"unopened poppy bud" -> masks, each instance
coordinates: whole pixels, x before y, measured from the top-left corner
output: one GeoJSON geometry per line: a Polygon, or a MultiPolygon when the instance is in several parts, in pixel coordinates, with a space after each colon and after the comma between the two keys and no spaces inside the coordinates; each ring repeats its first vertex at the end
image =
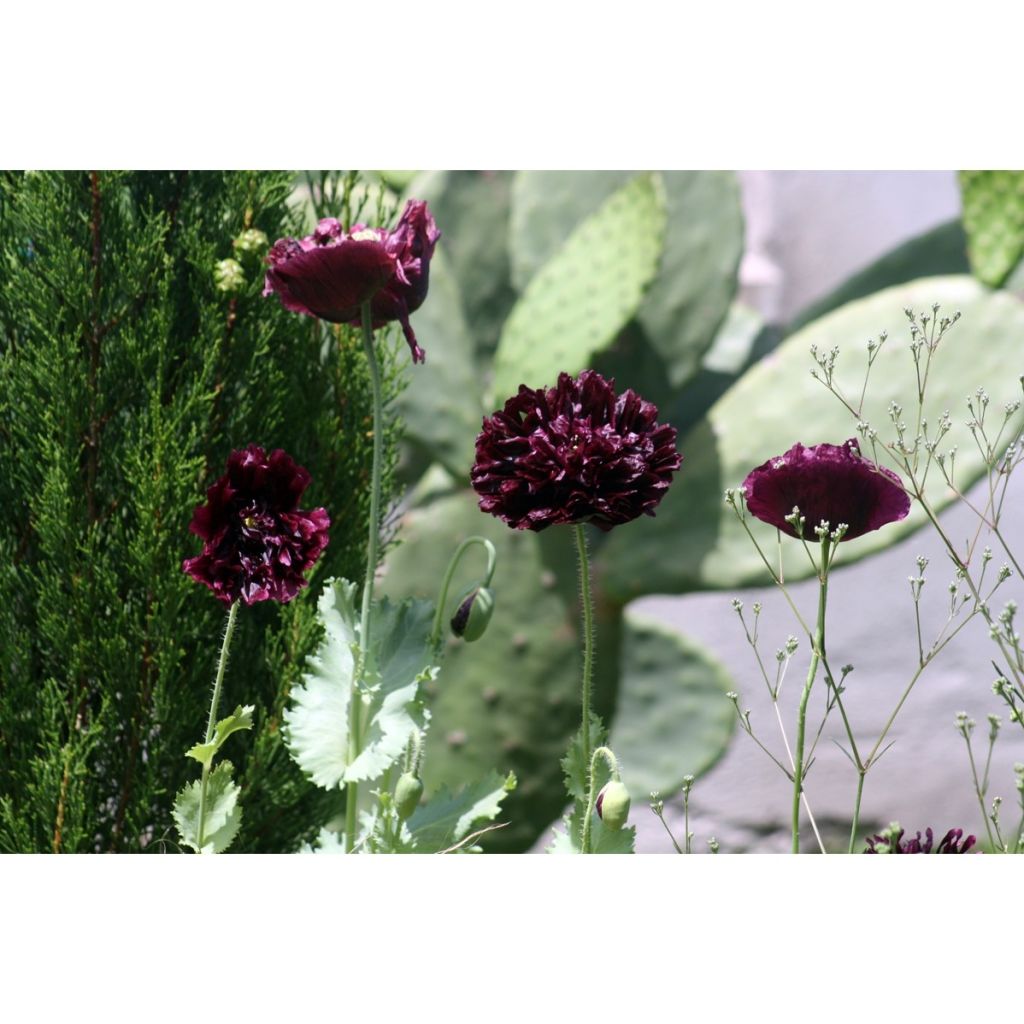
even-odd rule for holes
{"type": "Polygon", "coordinates": [[[414,774],[409,771],[400,776],[396,786],[394,802],[398,816],[403,821],[409,818],[418,806],[424,790],[422,781],[414,774]]]}
{"type": "Polygon", "coordinates": [[[250,228],[243,231],[233,242],[233,246],[237,254],[244,256],[255,255],[262,256],[269,247],[269,240],[264,232],[255,228],[250,228]]]}
{"type": "Polygon", "coordinates": [[[485,631],[493,614],[494,600],[492,591],[488,587],[478,586],[469,590],[460,601],[450,624],[453,634],[469,642],[479,639],[485,631]]]}
{"type": "Polygon", "coordinates": [[[231,293],[236,292],[242,289],[245,283],[245,278],[242,266],[238,261],[230,258],[219,261],[215,266],[214,275],[215,286],[220,292],[231,293]]]}
{"type": "Polygon", "coordinates": [[[627,820],[630,807],[630,799],[629,792],[621,781],[613,780],[605,785],[599,793],[596,802],[596,811],[607,829],[614,831],[621,829],[627,820]]]}

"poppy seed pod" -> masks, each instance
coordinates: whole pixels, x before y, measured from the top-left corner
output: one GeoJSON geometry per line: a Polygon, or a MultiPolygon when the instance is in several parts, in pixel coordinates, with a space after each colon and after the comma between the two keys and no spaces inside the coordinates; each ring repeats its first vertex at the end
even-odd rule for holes
{"type": "Polygon", "coordinates": [[[399,820],[407,820],[414,812],[418,806],[423,793],[424,787],[422,782],[413,772],[406,772],[401,775],[396,785],[394,801],[399,820]]]}
{"type": "Polygon", "coordinates": [[[494,600],[493,593],[489,588],[481,586],[473,586],[460,600],[456,611],[450,623],[453,634],[468,642],[478,640],[486,630],[493,614],[494,600]]]}
{"type": "Polygon", "coordinates": [[[605,827],[613,831],[617,831],[621,829],[627,820],[630,808],[630,796],[628,790],[621,781],[613,780],[605,785],[599,793],[596,802],[596,810],[605,827]]]}

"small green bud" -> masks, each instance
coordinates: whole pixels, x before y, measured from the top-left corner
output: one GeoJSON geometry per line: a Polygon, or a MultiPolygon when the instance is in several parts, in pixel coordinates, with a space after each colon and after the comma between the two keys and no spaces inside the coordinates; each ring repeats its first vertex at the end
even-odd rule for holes
{"type": "Polygon", "coordinates": [[[627,789],[621,781],[613,780],[605,785],[599,793],[596,802],[596,811],[607,829],[614,831],[621,829],[627,820],[630,807],[630,797],[627,789]]]}
{"type": "Polygon", "coordinates": [[[410,817],[418,806],[424,790],[422,781],[414,774],[409,771],[400,776],[396,785],[394,801],[397,813],[400,819],[404,821],[410,817]]]}
{"type": "Polygon", "coordinates": [[[236,260],[230,258],[219,261],[216,265],[214,271],[215,286],[220,292],[233,293],[243,289],[245,282],[245,276],[241,264],[236,260]]]}
{"type": "Polygon", "coordinates": [[[255,228],[249,228],[241,233],[233,242],[234,251],[241,256],[261,255],[268,249],[268,238],[264,232],[255,228]]]}
{"type": "Polygon", "coordinates": [[[488,587],[474,586],[460,600],[456,611],[449,624],[454,634],[468,642],[478,640],[486,630],[493,612],[494,598],[492,591],[488,587]]]}

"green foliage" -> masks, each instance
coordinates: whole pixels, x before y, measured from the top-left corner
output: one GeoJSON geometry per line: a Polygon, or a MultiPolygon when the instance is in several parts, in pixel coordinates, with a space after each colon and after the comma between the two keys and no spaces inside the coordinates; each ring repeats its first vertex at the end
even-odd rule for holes
{"type": "Polygon", "coordinates": [[[724,695],[732,686],[724,668],[698,645],[666,627],[626,611],[621,665],[622,671],[610,745],[619,761],[623,779],[634,793],[643,796],[655,791],[666,797],[682,787],[684,775],[700,776],[717,761],[727,747],[735,725],[735,713],[724,695]]]}
{"type": "Polygon", "coordinates": [[[434,608],[427,601],[406,601],[396,605],[385,599],[371,607],[370,648],[366,655],[366,681],[359,686],[361,704],[361,748],[353,758],[349,748],[350,702],[361,640],[359,616],[355,606],[356,585],[341,578],[326,582],[318,604],[325,637],[310,661],[301,685],[292,690],[292,704],[285,713],[286,742],[297,763],[316,785],[329,789],[345,783],[376,779],[402,755],[411,737],[426,724],[421,688],[437,674],[429,639],[434,608]]]}
{"type": "Polygon", "coordinates": [[[427,853],[447,851],[464,842],[474,829],[486,822],[495,820],[506,797],[516,789],[517,781],[513,772],[503,778],[493,771],[477,783],[465,786],[453,795],[445,786],[431,798],[429,802],[416,810],[408,822],[410,852],[427,853]]]}
{"type": "Polygon", "coordinates": [[[175,802],[173,816],[184,845],[198,853],[216,854],[224,852],[231,844],[237,835],[242,823],[242,810],[238,803],[240,789],[232,780],[233,769],[230,762],[224,761],[211,771],[207,781],[205,821],[203,827],[202,843],[199,836],[200,805],[202,798],[202,784],[200,780],[193,781],[180,792],[175,802]]]}
{"type": "MultiPolygon", "coordinates": [[[[656,176],[666,200],[665,240],[658,270],[639,308],[634,329],[641,334],[661,375],[661,387],[679,388],[695,373],[702,353],[708,348],[727,312],[736,287],[736,274],[743,246],[743,227],[736,176],[725,172],[660,171],[656,176]]],[[[636,179],[636,171],[573,172],[532,171],[518,173],[514,184],[510,243],[513,255],[513,278],[521,291],[556,252],[569,234],[615,192],[636,179]]]]}
{"type": "Polygon", "coordinates": [[[963,225],[967,235],[967,246],[972,270],[977,278],[991,287],[1000,287],[1024,255],[1024,171],[997,170],[991,171],[960,171],[960,183],[963,208],[963,225]]]}
{"type": "Polygon", "coordinates": [[[405,439],[429,459],[436,459],[452,473],[467,476],[473,458],[474,442],[481,420],[481,388],[473,341],[465,320],[457,282],[450,271],[443,250],[436,253],[431,263],[429,299],[415,315],[415,328],[418,340],[426,353],[426,362],[416,367],[413,382],[397,399],[396,411],[403,421],[405,439]]]}
{"type": "Polygon", "coordinates": [[[239,705],[232,714],[216,723],[212,740],[208,743],[197,744],[187,751],[187,756],[193,757],[203,765],[208,767],[227,738],[235,732],[251,730],[253,726],[253,713],[255,709],[253,705],[244,706],[239,705]]]}
{"type": "MultiPolygon", "coordinates": [[[[562,762],[566,790],[574,798],[571,812],[563,818],[563,827],[555,829],[551,843],[546,849],[549,854],[581,854],[583,849],[582,835],[587,803],[587,765],[583,746],[582,729],[574,737],[562,762]]],[[[634,852],[635,826],[615,829],[606,827],[595,810],[591,817],[591,852],[598,854],[621,854],[634,852]]],[[[591,748],[606,745],[607,732],[597,715],[592,715],[590,731],[591,748]]],[[[604,758],[596,758],[593,787],[595,796],[611,777],[604,758]]]]}
{"type": "MultiPolygon", "coordinates": [[[[0,632],[0,850],[131,851],[158,847],[171,832],[173,795],[193,777],[195,764],[182,756],[205,723],[224,607],[181,572],[181,562],[200,548],[187,523],[231,451],[250,442],[286,449],[313,477],[302,502],[326,507],[333,523],[331,543],[311,576],[314,583],[332,574],[361,578],[369,513],[370,391],[360,340],[349,328],[326,328],[262,296],[263,272],[258,257],[241,260],[246,282],[230,296],[216,289],[214,265],[234,254],[233,240],[250,227],[274,240],[299,228],[290,206],[291,175],[264,172],[46,173],[0,175],[0,632]]],[[[285,753],[279,730],[284,701],[316,639],[315,597],[305,590],[289,605],[242,608],[225,685],[225,701],[254,707],[252,736],[235,742],[236,779],[245,793],[246,816],[232,848],[245,851],[294,849],[337,802],[308,783],[285,753]]],[[[396,341],[383,337],[386,393],[397,392],[396,341]]],[[[387,451],[394,452],[394,428],[389,428],[387,451]]]]}
{"type": "MultiPolygon", "coordinates": [[[[576,573],[571,531],[551,530],[551,537],[510,530],[502,523],[479,513],[474,495],[460,489],[434,492],[402,519],[403,542],[391,555],[383,586],[392,597],[435,593],[452,550],[464,538],[477,533],[495,543],[498,569],[492,584],[496,610],[485,635],[474,644],[449,639],[439,680],[429,686],[433,724],[426,743],[424,780],[429,794],[442,785],[454,790],[467,779],[483,777],[488,771],[514,771],[521,782],[506,804],[507,827],[487,837],[485,847],[508,851],[527,848],[565,806],[558,763],[579,720],[579,699],[576,573]]],[[[600,649],[597,708],[607,714],[617,665],[619,610],[600,606],[598,610],[600,649]]],[[[461,563],[451,590],[457,592],[476,578],[480,567],[467,558],[461,563]]]]}
{"type": "MultiPolygon", "coordinates": [[[[767,571],[735,516],[721,498],[726,487],[738,487],[749,471],[795,444],[839,443],[856,434],[856,419],[810,375],[812,343],[824,354],[837,345],[842,352],[836,368],[838,384],[853,401],[859,400],[866,362],[865,341],[887,329],[890,336],[873,367],[863,418],[887,437],[889,404],[894,400],[908,407],[917,394],[915,368],[910,354],[904,308],[928,309],[937,301],[945,311],[962,310],[963,317],[944,343],[930,370],[926,416],[934,423],[944,410],[963,411],[965,394],[983,382],[1005,378],[1007,357],[1024,331],[1024,306],[1005,294],[992,293],[967,276],[933,277],[887,290],[843,307],[787,339],[768,361],[759,362],[744,375],[678,443],[687,461],[653,519],[641,521],[613,534],[602,553],[605,584],[617,601],[653,592],[668,593],[714,588],[735,588],[763,581],[767,571]]],[[[923,516],[917,509],[908,518],[841,546],[839,558],[844,562],[863,558],[920,527],[923,516]]],[[[961,490],[979,478],[984,464],[965,427],[955,427],[945,441],[961,446],[955,465],[961,490]]],[[[799,545],[784,545],[786,579],[804,578],[810,570],[799,545]]],[[[937,472],[929,477],[929,496],[935,508],[945,507],[953,497],[937,472]]],[[[776,552],[775,531],[754,520],[751,527],[765,550],[776,552]]],[[[1019,418],[1008,428],[1007,438],[1020,430],[1019,418]]]]}
{"type": "Polygon", "coordinates": [[[664,237],[665,213],[660,178],[641,174],[613,195],[592,215],[579,225],[530,281],[506,320],[495,357],[493,391],[496,402],[501,403],[524,383],[532,387],[552,386],[561,371],[574,374],[589,365],[591,355],[608,346],[637,311],[644,292],[656,272],[664,237]]]}

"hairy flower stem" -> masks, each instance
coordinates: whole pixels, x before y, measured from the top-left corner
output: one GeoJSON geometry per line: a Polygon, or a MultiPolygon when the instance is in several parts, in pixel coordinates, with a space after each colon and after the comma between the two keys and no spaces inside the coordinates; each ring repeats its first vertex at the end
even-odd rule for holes
{"type": "MultiPolygon", "coordinates": [[[[371,375],[373,406],[373,446],[370,511],[367,550],[367,566],[362,598],[358,665],[353,675],[349,709],[348,764],[352,764],[361,752],[361,693],[370,647],[370,615],[378,556],[378,546],[380,523],[380,500],[383,454],[383,405],[380,372],[373,341],[371,304],[367,302],[362,305],[361,311],[363,344],[371,375]]],[[[348,782],[346,786],[346,809],[345,848],[350,853],[355,845],[357,824],[358,783],[348,782]]]]}
{"type": "Polygon", "coordinates": [[[489,587],[496,567],[496,551],[491,541],[479,536],[471,536],[463,541],[456,549],[449,562],[439,593],[430,638],[431,648],[437,648],[440,643],[444,611],[452,578],[463,555],[469,547],[478,544],[487,552],[487,568],[480,586],[489,587]]]}
{"type": "Polygon", "coordinates": [[[620,781],[619,769],[614,753],[607,747],[602,746],[595,749],[587,762],[587,800],[583,826],[581,847],[583,853],[590,853],[591,823],[595,808],[597,794],[593,782],[597,762],[599,757],[603,757],[608,766],[613,781],[620,781]]]}
{"type": "Polygon", "coordinates": [[[798,709],[797,730],[794,761],[794,790],[792,820],[792,852],[796,854],[800,850],[799,820],[804,771],[804,754],[807,706],[819,663],[824,656],[825,644],[825,614],[826,610],[830,539],[826,533],[821,539],[821,559],[819,571],[819,598],[817,622],[814,637],[810,666],[798,709]]]}
{"type": "MultiPolygon", "coordinates": [[[[209,744],[213,741],[223,680],[227,662],[229,648],[236,623],[239,601],[235,599],[230,606],[218,663],[204,743],[209,744]]],[[[197,844],[201,852],[204,844],[204,833],[208,782],[211,769],[209,761],[202,768],[197,836],[197,844]]]]}
{"type": "MultiPolygon", "coordinates": [[[[574,524],[574,528],[578,559],[580,592],[581,598],[584,647],[584,657],[582,683],[582,722],[581,731],[584,761],[587,766],[587,791],[592,795],[592,779],[591,762],[593,754],[590,735],[591,693],[595,642],[594,635],[594,622],[587,543],[583,524],[574,524]]],[[[589,853],[589,811],[584,823],[582,853],[589,853]]]]}

